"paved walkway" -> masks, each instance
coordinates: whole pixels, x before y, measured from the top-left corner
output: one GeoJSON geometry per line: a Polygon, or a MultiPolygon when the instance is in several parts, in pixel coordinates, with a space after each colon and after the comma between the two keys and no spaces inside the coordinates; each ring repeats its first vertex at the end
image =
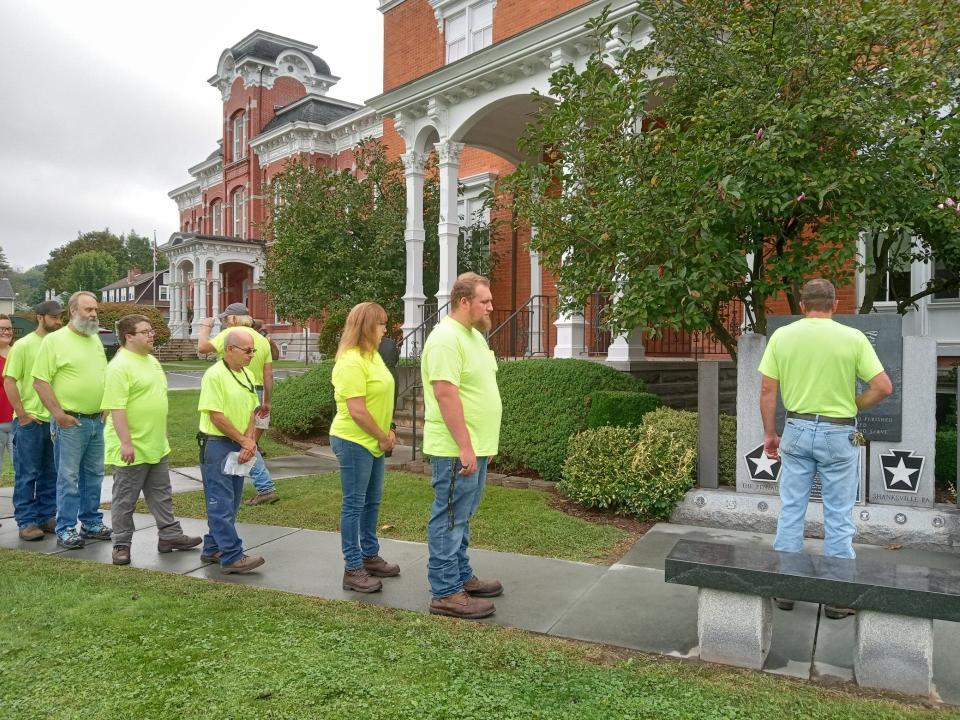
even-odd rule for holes
{"type": "MultiPolygon", "coordinates": [[[[481,550],[470,551],[478,575],[501,578],[507,590],[496,602],[497,614],[485,621],[551,635],[686,658],[697,656],[697,589],[663,582],[663,559],[677,540],[683,538],[770,547],[772,536],[738,531],[726,531],[661,523],[641,538],[617,564],[605,566],[481,550]]],[[[382,555],[402,565],[401,577],[384,579],[383,592],[362,597],[341,589],[342,560],[338,533],[241,523],[238,527],[247,552],[263,555],[267,564],[250,575],[222,575],[216,565],[201,563],[197,550],[160,555],[156,551],[157,536],[151,515],[137,515],[132,551],[133,566],[222,582],[257,586],[338,600],[359,601],[424,613],[430,600],[426,580],[427,549],[422,543],[382,539],[382,555]]],[[[830,620],[823,618],[819,606],[801,602],[793,612],[775,610],[772,648],[764,670],[803,679],[851,681],[854,619],[830,620]]],[[[936,686],[943,701],[960,705],[960,654],[954,651],[960,644],[960,623],[934,622],[936,686]]],[[[0,530],[0,547],[47,553],[109,564],[111,549],[109,542],[91,542],[82,550],[62,551],[50,537],[35,543],[20,542],[14,523],[5,520],[0,530]]],[[[861,557],[932,566],[957,567],[958,556],[913,550],[894,551],[871,546],[857,546],[861,557]]],[[[204,520],[184,519],[182,523],[187,534],[202,534],[207,528],[204,520]]],[[[809,540],[809,550],[820,552],[821,542],[809,540]]]]}

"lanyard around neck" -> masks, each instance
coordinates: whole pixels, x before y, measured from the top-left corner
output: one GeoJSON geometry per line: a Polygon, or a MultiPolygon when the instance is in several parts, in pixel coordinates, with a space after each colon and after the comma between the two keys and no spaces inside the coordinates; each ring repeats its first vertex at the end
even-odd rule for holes
{"type": "Polygon", "coordinates": [[[233,379],[242,387],[255,395],[256,395],[255,387],[251,378],[247,374],[246,369],[240,368],[246,381],[241,381],[229,366],[224,358],[222,361],[233,379]]]}

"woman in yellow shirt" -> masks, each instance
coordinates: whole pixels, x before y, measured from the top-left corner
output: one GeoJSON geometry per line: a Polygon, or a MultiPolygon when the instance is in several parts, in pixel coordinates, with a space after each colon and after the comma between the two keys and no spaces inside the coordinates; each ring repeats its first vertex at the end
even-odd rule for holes
{"type": "Polygon", "coordinates": [[[394,399],[394,379],[376,349],[386,331],[387,314],[378,303],[366,302],[357,305],[350,311],[343,330],[332,375],[337,409],[330,431],[331,446],[339,461],[343,497],[340,524],[345,570],[342,583],[345,590],[372,593],[382,589],[382,582],[376,578],[398,576],[401,568],[380,558],[376,532],[384,479],[384,453],[393,450],[396,439],[392,426],[394,399]]]}

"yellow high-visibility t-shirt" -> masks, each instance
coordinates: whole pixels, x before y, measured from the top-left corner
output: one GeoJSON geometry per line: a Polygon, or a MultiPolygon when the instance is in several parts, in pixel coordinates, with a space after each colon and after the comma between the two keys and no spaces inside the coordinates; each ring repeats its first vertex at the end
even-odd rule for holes
{"type": "Polygon", "coordinates": [[[366,448],[376,457],[383,455],[379,442],[360,427],[353,419],[349,412],[346,401],[351,398],[361,397],[365,400],[367,409],[373,420],[384,433],[388,433],[394,409],[394,378],[376,350],[368,355],[363,354],[357,347],[344,352],[336,361],[332,374],[337,412],[330,429],[330,435],[354,442],[366,448]]]}
{"type": "Polygon", "coordinates": [[[89,336],[78,334],[68,326],[45,335],[40,345],[32,371],[33,377],[48,382],[51,386],[62,410],[86,414],[100,413],[100,405],[104,389],[107,361],[103,345],[97,333],[89,336]]]}
{"type": "Polygon", "coordinates": [[[32,332],[14,343],[9,352],[3,373],[4,377],[10,377],[15,380],[24,410],[39,421],[44,422],[50,420],[50,413],[42,403],[34,388],[32,371],[36,357],[43,339],[36,332],[32,332]]]}
{"type": "Polygon", "coordinates": [[[224,329],[210,341],[222,359],[224,353],[226,338],[231,331],[240,330],[248,332],[254,340],[255,353],[251,357],[251,361],[246,370],[253,376],[255,385],[264,385],[264,368],[266,364],[272,364],[271,348],[269,341],[251,327],[245,326],[237,327],[224,329]]]}
{"type": "MultiPolygon", "coordinates": [[[[151,355],[141,355],[121,347],[107,366],[105,390],[101,405],[102,410],[126,410],[128,428],[135,453],[134,464],[156,464],[170,453],[170,448],[167,436],[168,399],[166,376],[158,360],[151,355]]],[[[126,465],[121,458],[121,446],[119,437],[114,426],[112,415],[108,414],[104,435],[105,447],[105,462],[114,465],[126,465]]]]}
{"type": "Polygon", "coordinates": [[[258,399],[253,387],[252,375],[243,368],[238,373],[231,370],[222,359],[207,369],[202,378],[198,407],[200,414],[199,430],[209,435],[226,436],[212,423],[210,411],[222,412],[240,433],[245,433],[247,429],[254,410],[258,405],[258,399]]]}

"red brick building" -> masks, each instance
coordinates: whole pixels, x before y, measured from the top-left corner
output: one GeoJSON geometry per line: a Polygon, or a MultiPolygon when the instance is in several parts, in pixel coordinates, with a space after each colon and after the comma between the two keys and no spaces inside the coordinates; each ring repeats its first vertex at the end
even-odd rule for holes
{"type": "Polygon", "coordinates": [[[264,265],[265,244],[261,233],[266,206],[263,187],[295,156],[335,169],[353,167],[353,149],[362,137],[382,135],[382,124],[372,109],[326,96],[337,80],[324,60],[314,54],[316,46],[258,30],[222,52],[215,73],[207,82],[220,91],[222,106],[222,134],[209,156],[189,169],[192,180],[169,193],[180,209],[180,229],[160,248],[169,259],[170,326],[173,338],[196,338],[198,319],[216,315],[231,302],[245,302],[255,317],[265,321],[283,350],[288,346],[299,348],[291,356],[302,352],[304,329],[277,319],[259,282],[264,265]]]}

